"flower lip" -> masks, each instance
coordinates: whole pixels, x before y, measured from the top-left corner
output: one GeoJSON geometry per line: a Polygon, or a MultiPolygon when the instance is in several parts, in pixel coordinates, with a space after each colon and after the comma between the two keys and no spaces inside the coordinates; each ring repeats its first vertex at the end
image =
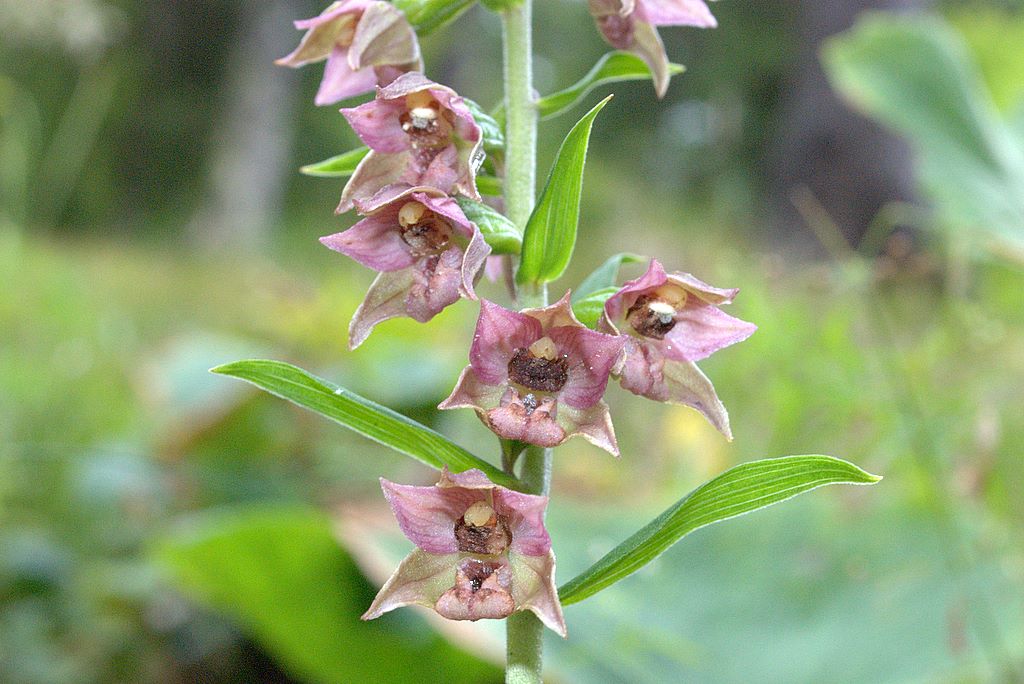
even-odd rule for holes
{"type": "Polygon", "coordinates": [[[634,331],[645,337],[659,340],[664,338],[676,325],[677,308],[668,302],[654,295],[644,294],[635,300],[626,313],[626,319],[634,331]]]}
{"type": "Polygon", "coordinates": [[[411,253],[416,257],[440,254],[450,246],[453,233],[452,225],[439,214],[429,209],[422,202],[412,201],[401,206],[398,215],[398,220],[401,240],[408,246],[411,253]]]}

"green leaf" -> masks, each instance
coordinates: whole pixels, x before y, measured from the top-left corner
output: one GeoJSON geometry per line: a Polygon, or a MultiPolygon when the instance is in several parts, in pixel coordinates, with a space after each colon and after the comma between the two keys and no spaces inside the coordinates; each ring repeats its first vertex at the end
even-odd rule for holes
{"type": "Polygon", "coordinates": [[[504,151],[505,144],[504,133],[502,128],[494,118],[483,110],[476,102],[467,98],[463,98],[475,121],[481,127],[483,147],[486,151],[492,154],[496,152],[500,153],[504,151]]]}
{"type": "Polygon", "coordinates": [[[243,379],[271,393],[324,416],[368,438],[440,470],[445,466],[455,472],[478,468],[483,471],[496,483],[511,487],[517,484],[513,478],[452,442],[442,435],[392,410],[310,374],[304,370],[283,362],[270,360],[245,360],[214,367],[211,372],[243,379]]]}
{"type": "MultiPolygon", "coordinates": [[[[614,51],[604,55],[584,77],[570,87],[543,97],[537,103],[538,111],[541,118],[550,118],[566,112],[580,102],[586,95],[599,86],[622,81],[651,79],[650,69],[642,59],[632,53],[620,51],[614,51]]],[[[682,73],[686,70],[682,65],[669,64],[669,74],[674,75],[682,73]]]]}
{"type": "Polygon", "coordinates": [[[628,263],[637,263],[646,261],[647,257],[631,253],[619,253],[610,257],[583,280],[573,293],[572,299],[574,303],[583,299],[599,291],[614,286],[621,266],[628,263]]]}
{"type": "Polygon", "coordinates": [[[504,254],[519,254],[521,247],[521,237],[517,228],[509,219],[488,205],[459,195],[456,200],[467,217],[479,227],[487,243],[491,246],[493,255],[504,254]]]}
{"type": "Polygon", "coordinates": [[[386,681],[413,684],[423,681],[422,664],[428,662],[446,675],[446,681],[496,681],[501,677],[496,667],[460,651],[431,631],[422,620],[408,613],[391,615],[366,623],[358,618],[371,602],[374,592],[347,553],[335,542],[330,519],[312,508],[245,509],[203,514],[189,519],[179,530],[158,542],[152,552],[155,559],[190,596],[231,618],[266,649],[283,668],[297,680],[320,683],[386,681]]]}
{"type": "Polygon", "coordinates": [[[572,307],[574,314],[579,321],[591,329],[595,328],[603,312],[605,303],[619,288],[613,286],[594,291],[581,298],[573,296],[572,307]]]}
{"type": "Polygon", "coordinates": [[[609,96],[596,105],[572,128],[560,147],[541,196],[528,221],[524,233],[522,256],[516,278],[520,285],[529,284],[535,287],[558,278],[564,271],[570,260],[575,244],[585,161],[590,134],[594,119],[611,98],[609,96]]]}
{"type": "Polygon", "coordinates": [[[502,179],[492,176],[483,176],[479,175],[475,178],[478,191],[483,195],[494,196],[501,196],[503,191],[502,179]]]}
{"type": "Polygon", "coordinates": [[[519,5],[522,4],[522,0],[480,0],[481,4],[490,10],[497,12],[501,12],[519,5]]]}
{"type": "Polygon", "coordinates": [[[412,26],[416,29],[418,35],[423,36],[453,21],[460,15],[475,4],[477,0],[393,0],[393,4],[404,13],[412,26]]]}
{"type": "Polygon", "coordinates": [[[867,473],[851,463],[828,456],[804,455],[761,460],[739,465],[697,488],[614,549],[587,570],[558,589],[563,606],[581,601],[622,579],[644,566],[690,532],[710,524],[745,514],[788,499],[807,491],[827,484],[874,484],[882,478],[867,473]]]}
{"type": "Polygon", "coordinates": [[[919,182],[936,207],[940,225],[957,230],[979,231],[1017,242],[1024,241],[1024,149],[999,115],[960,36],[942,21],[933,17],[901,17],[879,13],[863,14],[853,29],[829,40],[823,49],[823,62],[834,87],[857,107],[909,139],[917,154],[919,182]]]}
{"type": "Polygon", "coordinates": [[[299,171],[306,175],[320,177],[341,177],[350,176],[363,158],[368,154],[369,148],[364,146],[313,164],[302,166],[299,171]]]}

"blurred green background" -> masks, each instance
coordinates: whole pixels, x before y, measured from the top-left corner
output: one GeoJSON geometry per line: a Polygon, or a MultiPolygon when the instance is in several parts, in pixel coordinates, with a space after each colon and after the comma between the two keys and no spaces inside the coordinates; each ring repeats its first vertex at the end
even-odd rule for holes
{"type": "MultiPolygon", "coordinates": [[[[760,325],[756,336],[701,363],[731,413],[736,440],[728,444],[692,410],[650,404],[613,386],[609,391],[622,459],[575,441],[557,453],[549,522],[564,582],[687,491],[739,461],[795,453],[826,453],[849,459],[887,479],[874,488],[831,488],[689,537],[641,572],[566,612],[569,640],[546,634],[549,678],[558,682],[1024,682],[1024,297],[1024,10],[1016,2],[727,2],[715,3],[718,30],[664,29],[669,56],[688,67],[660,103],[648,83],[622,83],[594,129],[577,254],[559,289],[570,287],[615,251],[642,252],[718,285],[743,288],[731,313],[760,325]]],[[[409,544],[397,534],[375,479],[428,483],[434,475],[399,456],[234,380],[207,374],[208,367],[247,356],[286,359],[437,428],[483,457],[497,458],[494,440],[471,414],[434,411],[464,364],[476,308],[464,301],[426,324],[386,322],[357,353],[345,350],[346,325],[373,275],[315,242],[353,220],[332,215],[343,181],[299,176],[295,169],[357,145],[335,108],[311,105],[321,67],[292,71],[272,66],[300,37],[288,22],[320,12],[317,2],[11,0],[0,6],[0,682],[485,682],[501,680],[502,624],[440,623],[411,608],[366,625],[356,619],[409,544]]],[[[489,107],[500,98],[498,18],[476,7],[423,42],[429,74],[489,107]]],[[[578,79],[605,50],[581,1],[545,0],[536,7],[536,88],[549,93],[578,79]]],[[[541,176],[573,114],[542,123],[541,176]]],[[[481,284],[483,295],[504,301],[499,286],[481,284]]]]}

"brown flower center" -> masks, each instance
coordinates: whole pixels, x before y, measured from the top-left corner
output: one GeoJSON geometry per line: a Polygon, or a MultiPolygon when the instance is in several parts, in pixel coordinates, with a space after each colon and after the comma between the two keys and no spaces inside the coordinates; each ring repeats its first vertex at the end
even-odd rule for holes
{"type": "Polygon", "coordinates": [[[449,142],[452,130],[452,116],[447,110],[443,110],[441,106],[428,90],[411,93],[406,96],[406,110],[400,115],[399,119],[402,129],[409,137],[414,149],[443,147],[449,142]]]}
{"type": "Polygon", "coordinates": [[[425,256],[437,254],[446,250],[451,242],[452,228],[448,222],[427,208],[419,202],[409,202],[401,207],[398,218],[401,238],[409,247],[414,256],[425,256]]]}
{"type": "Polygon", "coordinates": [[[634,31],[634,20],[632,16],[625,17],[615,14],[598,17],[599,28],[602,33],[610,45],[619,49],[628,49],[632,46],[634,31]]]}
{"type": "MultiPolygon", "coordinates": [[[[486,501],[478,501],[470,505],[455,526],[455,534],[459,551],[491,555],[500,554],[507,549],[511,540],[511,534],[504,522],[486,501]]],[[[491,573],[487,573],[481,580],[486,578],[491,573]]]]}
{"type": "Polygon", "coordinates": [[[661,340],[676,324],[675,316],[677,312],[676,306],[656,296],[644,294],[640,296],[628,310],[626,316],[626,320],[635,331],[645,337],[661,340]]]}
{"type": "Polygon", "coordinates": [[[568,361],[564,355],[560,355],[552,339],[545,336],[535,342],[527,348],[517,349],[508,364],[509,377],[512,382],[532,390],[547,392],[557,392],[563,388],[568,378],[568,361]]]}

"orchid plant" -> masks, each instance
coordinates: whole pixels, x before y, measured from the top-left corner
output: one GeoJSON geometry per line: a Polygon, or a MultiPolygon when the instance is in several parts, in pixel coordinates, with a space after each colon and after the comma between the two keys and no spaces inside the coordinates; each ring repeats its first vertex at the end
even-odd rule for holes
{"type": "Polygon", "coordinates": [[[322,244],[379,273],[349,325],[349,349],[363,345],[379,322],[402,315],[423,323],[462,300],[479,309],[475,333],[466,335],[469,362],[439,409],[471,408],[495,437],[500,465],[478,456],[414,421],[283,362],[250,360],[217,367],[216,372],[244,379],[440,470],[437,485],[420,486],[380,482],[401,531],[415,546],[362,616],[367,620],[406,605],[419,604],[450,620],[507,619],[507,682],[541,682],[543,626],[565,638],[572,630],[562,611],[635,571],[694,529],[760,508],[828,483],[870,484],[879,480],[851,464],[828,456],[788,456],[742,464],[701,486],[560,588],[556,585],[554,544],[544,525],[554,449],[577,435],[617,457],[619,450],[605,393],[611,379],[639,398],[691,406],[731,441],[728,412],[696,362],[753,334],[755,326],[723,312],[738,290],[711,286],[685,271],[668,271],[657,258],[614,254],[579,285],[549,304],[549,284],[560,279],[571,258],[577,233],[584,165],[591,129],[607,98],[573,125],[559,150],[539,199],[535,197],[537,120],[566,112],[594,88],[619,80],[651,78],[659,98],[682,67],[670,64],[655,27],[665,25],[712,27],[717,23],[703,0],[588,0],[598,33],[614,47],[579,83],[539,99],[532,88],[531,0],[481,0],[503,23],[505,96],[488,114],[478,104],[426,76],[417,40],[475,4],[475,0],[343,0],[294,25],[306,32],[297,49],[278,63],[295,67],[327,60],[315,104],[326,105],[373,91],[373,100],[340,111],[366,146],[303,168],[310,175],[348,178],[336,213],[355,212],[361,218],[346,230],[321,238],[322,244]],[[620,265],[646,261],[646,273],[616,286],[620,265]],[[476,291],[484,273],[500,285],[484,300],[476,291]]]}

